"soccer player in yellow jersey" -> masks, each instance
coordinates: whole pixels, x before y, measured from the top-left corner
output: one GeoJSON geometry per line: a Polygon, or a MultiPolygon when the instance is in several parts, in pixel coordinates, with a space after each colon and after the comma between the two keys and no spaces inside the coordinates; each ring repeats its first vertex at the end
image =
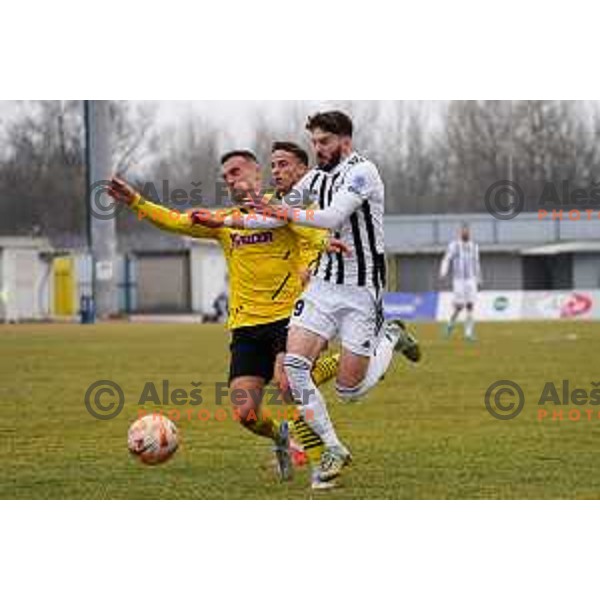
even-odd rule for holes
{"type": "MultiPolygon", "coordinates": [[[[272,439],[275,443],[279,472],[283,481],[291,476],[291,464],[289,452],[289,434],[287,422],[280,423],[267,414],[261,412],[261,403],[264,387],[273,377],[276,361],[285,351],[288,321],[303,286],[301,274],[327,245],[328,237],[326,231],[297,228],[293,225],[276,229],[248,230],[225,227],[222,218],[203,211],[179,213],[144,199],[135,189],[119,178],[113,178],[108,192],[115,198],[128,204],[130,208],[163,230],[199,238],[215,239],[222,246],[229,267],[230,295],[230,311],[228,326],[232,330],[229,381],[241,424],[254,433],[272,439]]],[[[224,178],[234,201],[241,203],[262,193],[262,179],[260,167],[254,155],[248,151],[233,151],[223,156],[221,161],[224,178]]],[[[315,366],[314,376],[322,382],[334,374],[337,363],[330,358],[315,366]]],[[[307,426],[302,442],[307,446],[321,446],[321,440],[307,426]]]]}

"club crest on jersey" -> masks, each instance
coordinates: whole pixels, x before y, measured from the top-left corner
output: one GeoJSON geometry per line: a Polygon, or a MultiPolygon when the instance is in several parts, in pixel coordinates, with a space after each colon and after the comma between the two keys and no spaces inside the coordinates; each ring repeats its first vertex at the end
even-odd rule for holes
{"type": "Polygon", "coordinates": [[[236,233],[231,233],[230,237],[232,245],[235,248],[246,245],[250,245],[267,243],[271,243],[273,240],[273,231],[266,231],[264,232],[260,232],[244,235],[236,233]]]}
{"type": "Polygon", "coordinates": [[[365,176],[359,174],[354,177],[351,182],[349,188],[352,191],[356,193],[362,193],[365,189],[367,185],[367,181],[365,176]]]}

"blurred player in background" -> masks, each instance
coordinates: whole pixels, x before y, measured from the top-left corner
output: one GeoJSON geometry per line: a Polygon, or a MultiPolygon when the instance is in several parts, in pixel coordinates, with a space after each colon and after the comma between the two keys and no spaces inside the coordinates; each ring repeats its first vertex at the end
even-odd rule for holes
{"type": "Polygon", "coordinates": [[[452,333],[462,310],[466,307],[466,315],[464,329],[465,338],[470,341],[475,341],[475,333],[474,310],[481,279],[479,247],[471,238],[469,226],[465,223],[460,230],[458,239],[450,241],[440,266],[440,279],[445,280],[451,271],[453,295],[453,312],[446,328],[446,334],[448,338],[452,333]]]}
{"type": "MultiPolygon", "coordinates": [[[[274,441],[279,472],[282,480],[290,479],[292,470],[288,424],[273,418],[272,411],[261,410],[262,395],[266,384],[273,378],[277,357],[285,352],[288,322],[295,302],[303,287],[302,274],[315,257],[327,247],[327,233],[317,230],[307,236],[301,228],[288,227],[258,232],[234,229],[223,226],[223,219],[198,211],[179,213],[144,199],[135,189],[119,178],[113,178],[109,191],[114,198],[124,202],[141,217],[166,231],[198,238],[214,239],[222,245],[228,265],[230,284],[228,325],[231,331],[230,391],[237,396],[235,405],[242,425],[254,433],[274,441]]],[[[263,193],[261,169],[253,153],[243,150],[226,153],[221,160],[223,176],[235,202],[247,202],[250,196],[258,197],[263,193]]],[[[334,375],[337,367],[337,358],[328,357],[316,363],[313,376],[321,383],[334,375]]],[[[313,434],[311,440],[315,447],[322,445],[322,440],[313,434]]]]}

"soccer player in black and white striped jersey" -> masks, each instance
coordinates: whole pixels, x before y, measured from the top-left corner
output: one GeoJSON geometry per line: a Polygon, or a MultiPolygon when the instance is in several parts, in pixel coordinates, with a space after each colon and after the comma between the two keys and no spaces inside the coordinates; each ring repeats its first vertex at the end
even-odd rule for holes
{"type": "Polygon", "coordinates": [[[384,375],[396,349],[415,362],[421,357],[418,343],[406,330],[402,322],[383,323],[382,308],[382,294],[385,284],[385,268],[383,231],[384,185],[375,165],[354,151],[352,145],[353,124],[349,116],[337,111],[316,114],[310,118],[307,125],[317,157],[318,167],[307,174],[296,187],[294,197],[289,197],[287,215],[295,224],[326,229],[350,248],[350,256],[328,253],[321,256],[308,287],[296,304],[291,321],[284,367],[296,402],[311,415],[311,425],[328,447],[321,457],[320,474],[321,481],[329,481],[337,477],[350,458],[350,453],[340,442],[328,424],[323,398],[311,378],[312,364],[333,337],[340,337],[342,350],[336,385],[338,396],[345,401],[354,401],[372,389],[384,375]],[[319,210],[302,210],[292,207],[293,200],[298,198],[298,192],[319,204],[319,210]]]}
{"type": "Polygon", "coordinates": [[[469,341],[475,340],[474,325],[474,310],[481,279],[479,251],[478,245],[471,238],[469,227],[465,223],[460,230],[459,239],[450,242],[440,265],[440,279],[446,279],[451,269],[453,292],[454,296],[453,301],[454,309],[446,329],[447,336],[451,335],[461,311],[466,307],[466,314],[464,330],[465,338],[469,341]]]}

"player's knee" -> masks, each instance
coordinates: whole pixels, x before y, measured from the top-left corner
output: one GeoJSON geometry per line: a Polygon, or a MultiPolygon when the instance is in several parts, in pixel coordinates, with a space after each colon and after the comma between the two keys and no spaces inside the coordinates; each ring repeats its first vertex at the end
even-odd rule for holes
{"type": "Polygon", "coordinates": [[[262,399],[263,389],[259,386],[243,386],[239,387],[233,386],[230,391],[230,400],[237,420],[244,426],[249,427],[258,420],[259,407],[262,399]]]}

